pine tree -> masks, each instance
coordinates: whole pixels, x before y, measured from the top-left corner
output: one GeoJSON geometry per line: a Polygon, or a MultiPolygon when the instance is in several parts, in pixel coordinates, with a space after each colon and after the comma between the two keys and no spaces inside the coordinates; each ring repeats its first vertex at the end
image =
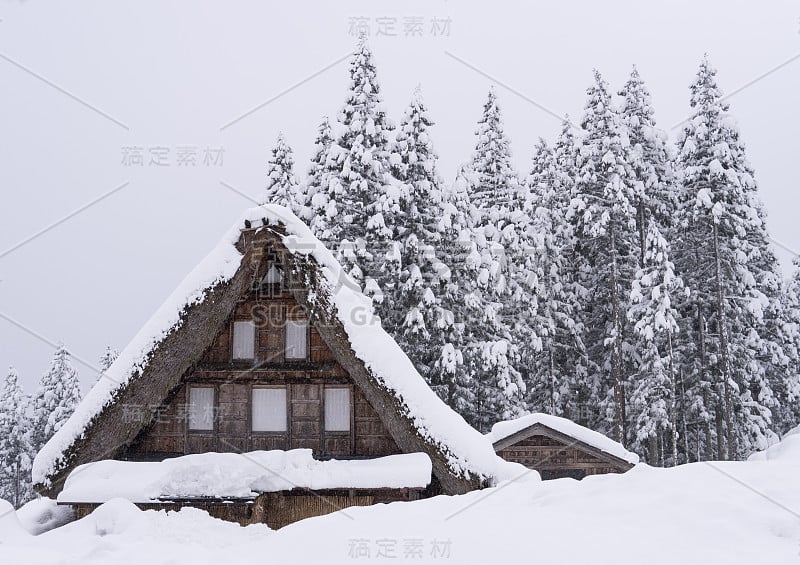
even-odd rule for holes
{"type": "Polygon", "coordinates": [[[666,133],[656,127],[655,112],[651,104],[650,94],[639,74],[635,66],[628,80],[619,94],[623,99],[620,116],[627,133],[626,161],[630,169],[630,181],[635,197],[636,219],[639,232],[640,263],[644,262],[645,240],[649,219],[654,218],[659,229],[666,238],[670,236],[669,229],[677,207],[676,190],[674,185],[673,154],[666,133]]]}
{"type": "Polygon", "coordinates": [[[437,296],[442,313],[437,330],[444,336],[442,348],[431,372],[430,381],[433,388],[443,400],[472,424],[476,426],[479,419],[479,411],[476,407],[476,380],[478,376],[473,363],[468,364],[471,358],[468,332],[472,326],[483,314],[481,301],[477,300],[466,301],[468,290],[472,287],[473,273],[468,267],[466,259],[471,248],[475,211],[470,201],[465,169],[462,168],[452,185],[443,189],[442,216],[438,224],[438,231],[441,235],[439,249],[448,265],[448,272],[440,278],[442,285],[437,296]]]}
{"type": "Polygon", "coordinates": [[[109,346],[107,346],[105,351],[99,360],[99,364],[102,371],[106,371],[112,365],[119,355],[119,351],[109,346]]]}
{"type": "Polygon", "coordinates": [[[634,348],[638,369],[631,377],[629,412],[631,448],[638,452],[647,454],[646,461],[652,465],[663,465],[668,458],[675,465],[678,457],[677,436],[677,381],[674,362],[673,335],[678,331],[677,312],[673,304],[673,297],[684,291],[682,280],[675,275],[674,267],[669,257],[669,246],[656,225],[655,218],[650,218],[646,232],[644,262],[633,281],[628,316],[637,339],[634,348]]]}
{"type": "Polygon", "coordinates": [[[560,339],[566,343],[561,347],[564,354],[561,370],[565,380],[561,395],[561,413],[583,425],[593,426],[597,423],[592,419],[589,404],[599,386],[590,379],[590,364],[584,340],[585,333],[583,311],[588,299],[588,290],[583,285],[585,263],[580,256],[575,223],[570,211],[571,200],[577,197],[579,142],[572,133],[573,127],[567,115],[562,123],[562,128],[553,148],[553,163],[552,188],[548,196],[546,192],[541,196],[549,203],[541,207],[551,210],[550,218],[554,225],[551,232],[561,250],[562,268],[558,275],[562,282],[564,324],[568,331],[560,339]]]}
{"type": "Polygon", "coordinates": [[[476,132],[476,143],[470,163],[461,172],[460,181],[465,182],[474,208],[474,222],[469,239],[470,250],[465,261],[473,279],[466,294],[466,298],[484,306],[480,318],[473,320],[466,361],[473,370],[479,419],[478,428],[485,430],[495,421],[507,418],[524,411],[525,383],[519,369],[521,365],[520,343],[538,345],[538,338],[532,334],[528,325],[535,305],[531,298],[532,279],[529,252],[532,246],[529,241],[529,220],[523,211],[524,193],[511,162],[510,144],[504,132],[501,113],[495,91],[491,87],[476,132]]]}
{"type": "MultiPolygon", "coordinates": [[[[521,210],[523,196],[518,177],[511,162],[510,143],[504,132],[501,112],[494,87],[491,87],[476,131],[477,141],[470,165],[472,201],[479,212],[479,225],[494,225],[503,224],[512,210],[521,210]]],[[[495,233],[488,233],[489,238],[496,239],[495,233]]]]}
{"type": "Polygon", "coordinates": [[[66,421],[73,412],[81,398],[80,388],[76,370],[70,362],[70,354],[62,343],[57,348],[49,369],[42,377],[37,391],[33,400],[33,415],[31,443],[36,453],[66,421]]]}
{"type": "Polygon", "coordinates": [[[106,372],[112,365],[119,355],[119,351],[108,346],[107,346],[105,351],[99,360],[100,372],[98,376],[98,381],[103,378],[106,372]]]}
{"type": "Polygon", "coordinates": [[[692,292],[692,301],[682,309],[683,318],[692,321],[688,332],[699,363],[688,362],[687,370],[698,372],[692,381],[693,395],[702,402],[700,415],[705,421],[702,431],[693,438],[704,458],[735,459],[765,445],[775,436],[772,427],[772,410],[776,405],[775,393],[759,359],[770,349],[764,319],[764,312],[770,301],[764,291],[776,267],[770,259],[765,228],[756,195],[757,187],[735,124],[715,80],[716,72],[705,58],[691,89],[692,117],[686,124],[678,141],[682,178],[679,212],[680,222],[679,255],[684,258],[680,270],[692,292]]]}
{"type": "Polygon", "coordinates": [[[299,187],[293,172],[294,162],[292,149],[286,142],[282,132],[277,137],[275,146],[271,151],[271,155],[267,167],[267,182],[264,203],[277,204],[287,207],[296,213],[300,212],[302,202],[299,198],[299,187]]]}
{"type": "MultiPolygon", "coordinates": [[[[455,349],[455,357],[464,360],[461,373],[452,384],[455,398],[450,405],[456,407],[470,402],[461,413],[478,430],[487,431],[494,422],[519,415],[523,409],[524,383],[515,365],[518,361],[512,338],[501,316],[502,304],[496,299],[506,291],[502,263],[505,259],[502,246],[489,244],[483,234],[483,230],[474,225],[479,214],[470,200],[469,187],[474,185],[469,167],[464,167],[460,172],[451,190],[446,192],[445,217],[448,224],[444,231],[445,241],[457,241],[457,252],[450,254],[450,276],[442,301],[454,315],[455,336],[452,343],[458,343],[461,347],[455,349]]],[[[447,346],[436,367],[444,368],[450,363],[452,369],[453,351],[447,346]]]]}
{"type": "Polygon", "coordinates": [[[14,368],[10,367],[0,392],[0,499],[8,500],[17,508],[34,496],[30,479],[30,472],[32,457],[29,441],[28,400],[18,382],[18,374],[14,368]]]}
{"type": "Polygon", "coordinates": [[[342,194],[338,202],[337,232],[341,240],[338,256],[344,267],[355,280],[364,286],[367,293],[374,296],[379,295],[381,291],[372,277],[378,262],[382,262],[385,243],[393,235],[384,222],[384,211],[393,209],[398,205],[396,192],[385,190],[390,178],[390,132],[394,127],[383,108],[382,97],[372,53],[367,44],[365,37],[361,37],[350,65],[350,83],[348,96],[338,118],[340,132],[331,150],[332,171],[341,187],[335,191],[342,194]]]}
{"type": "Polygon", "coordinates": [[[588,97],[581,125],[585,132],[581,141],[575,190],[568,215],[573,223],[579,284],[585,288],[587,294],[582,312],[582,322],[586,331],[584,337],[590,362],[589,404],[602,407],[604,414],[595,424],[619,441],[625,441],[625,383],[631,347],[625,325],[628,294],[637,261],[637,243],[635,197],[627,161],[627,132],[623,121],[613,105],[607,84],[595,70],[595,82],[587,91],[588,97]]]}
{"type": "Polygon", "coordinates": [[[780,431],[781,435],[800,424],[800,257],[795,257],[793,261],[793,271],[789,280],[785,283],[781,296],[781,309],[783,322],[780,329],[780,334],[784,340],[783,352],[787,360],[787,366],[782,385],[778,390],[780,401],[780,420],[782,424],[780,431]]]}
{"type": "Polygon", "coordinates": [[[565,212],[569,203],[569,188],[563,183],[572,177],[560,178],[559,168],[562,164],[564,173],[569,166],[564,160],[572,147],[571,126],[566,123],[554,149],[550,149],[544,140],[540,140],[535,149],[532,169],[526,183],[530,194],[525,211],[531,218],[531,241],[533,248],[529,254],[532,259],[533,287],[532,299],[535,304],[530,322],[531,333],[539,342],[539,347],[528,347],[529,356],[523,358],[523,366],[527,365],[527,406],[529,410],[561,415],[568,412],[573,382],[577,375],[576,362],[582,355],[583,347],[575,321],[568,263],[571,241],[571,232],[565,218],[565,212]]]}
{"type": "Polygon", "coordinates": [[[312,157],[305,186],[306,201],[303,210],[305,215],[303,219],[307,221],[314,234],[323,242],[334,242],[332,249],[338,244],[338,240],[340,227],[337,220],[339,212],[338,203],[341,196],[341,184],[336,176],[332,174],[335,169],[331,155],[331,150],[334,140],[329,120],[325,117],[318,128],[318,132],[315,141],[315,151],[312,157]]]}
{"type": "Polygon", "coordinates": [[[442,215],[442,183],[437,170],[437,157],[431,141],[429,130],[433,123],[428,115],[420,90],[417,88],[400,124],[393,148],[392,175],[397,180],[400,191],[397,208],[388,210],[384,217],[386,226],[392,233],[392,243],[378,274],[377,281],[385,297],[378,305],[383,327],[392,333],[426,380],[434,386],[444,385],[433,376],[438,373],[434,368],[451,331],[452,315],[443,309],[437,296],[441,294],[450,272],[436,255],[436,247],[440,241],[439,222],[442,215]]]}

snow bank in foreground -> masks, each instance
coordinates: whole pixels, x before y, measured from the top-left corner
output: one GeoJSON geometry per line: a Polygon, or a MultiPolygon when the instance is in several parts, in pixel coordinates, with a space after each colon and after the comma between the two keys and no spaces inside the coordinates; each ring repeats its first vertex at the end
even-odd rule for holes
{"type": "Polygon", "coordinates": [[[218,246],[193,270],[145,325],[79,405],[72,416],[39,453],[34,462],[32,475],[35,483],[47,483],[48,477],[64,463],[64,455],[86,429],[91,422],[127,383],[141,373],[155,347],[181,323],[181,313],[189,306],[202,300],[211,287],[231,279],[239,267],[242,256],[234,246],[246,221],[258,228],[263,218],[272,225],[283,224],[286,228],[284,243],[291,253],[312,256],[317,261],[336,310],[335,314],[345,327],[355,353],[387,388],[404,404],[408,415],[421,435],[441,447],[448,456],[451,468],[459,474],[494,477],[501,463],[483,437],[452,410],[429,388],[406,355],[391,337],[382,329],[369,300],[341,267],[333,255],[289,209],[274,204],[249,209],[227,232],[218,246]]]}
{"type": "Polygon", "coordinates": [[[306,488],[314,490],[344,488],[425,488],[431,481],[431,461],[425,453],[395,455],[367,460],[314,460],[311,449],[297,449],[288,451],[259,451],[241,454],[233,453],[210,453],[189,455],[165,460],[161,462],[135,462],[108,460],[79,466],[68,477],[63,490],[58,497],[58,502],[105,502],[114,498],[122,498],[135,502],[146,502],[166,497],[183,498],[214,497],[252,498],[261,493],[306,488]]]}
{"type": "Polygon", "coordinates": [[[750,461],[778,461],[788,463],[800,463],[800,425],[786,433],[781,441],[765,450],[753,454],[747,459],[750,461]]]}
{"type": "Polygon", "coordinates": [[[61,526],[73,520],[74,518],[74,512],[72,508],[68,506],[58,506],[55,500],[48,498],[37,498],[27,503],[17,510],[17,515],[21,524],[30,534],[37,535],[61,526]]]}
{"type": "Polygon", "coordinates": [[[568,419],[541,413],[534,413],[515,419],[496,423],[486,437],[493,444],[499,441],[535,424],[540,424],[567,435],[609,454],[635,465],[640,461],[638,455],[625,449],[621,444],[600,433],[580,425],[568,419]]]}
{"type": "MultiPolygon", "coordinates": [[[[0,557],[2,554],[2,545],[9,544],[20,541],[20,539],[29,536],[28,532],[22,527],[12,504],[3,499],[0,499],[0,557]]],[[[7,561],[0,559],[0,563],[6,563],[7,561]]]]}
{"type": "Polygon", "coordinates": [[[105,565],[109,563],[190,564],[248,563],[266,560],[281,564],[389,562],[387,555],[396,554],[395,562],[479,564],[494,563],[547,563],[635,565],[716,564],[737,565],[797,563],[800,550],[800,491],[797,487],[800,465],[762,462],[695,463],[666,470],[641,465],[624,474],[591,476],[581,481],[566,479],[541,482],[512,482],[505,486],[452,497],[439,497],[415,502],[352,508],[300,522],[274,532],[262,525],[243,527],[210,518],[206,513],[191,508],[173,512],[138,511],[125,501],[113,501],[87,517],[34,538],[22,533],[11,542],[0,544],[0,563],[35,565],[105,565]]]}

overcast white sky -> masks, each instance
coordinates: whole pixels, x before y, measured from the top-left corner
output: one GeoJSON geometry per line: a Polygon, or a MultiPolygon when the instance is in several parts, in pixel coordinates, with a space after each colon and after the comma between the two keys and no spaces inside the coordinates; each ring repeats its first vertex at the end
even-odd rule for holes
{"type": "MultiPolygon", "coordinates": [[[[470,153],[475,126],[489,84],[496,82],[518,170],[527,171],[532,147],[539,135],[552,140],[560,124],[541,107],[579,117],[594,66],[618,89],[635,62],[652,92],[660,126],[668,129],[688,113],[688,87],[703,53],[708,51],[726,93],[742,87],[800,53],[800,4],[796,2],[669,1],[660,4],[629,1],[531,3],[506,1],[306,2],[138,1],[134,2],[0,0],[0,191],[0,372],[13,363],[29,392],[49,362],[55,341],[64,340],[78,358],[94,365],[107,344],[121,349],[250,202],[221,183],[259,199],[268,150],[281,129],[295,150],[300,173],[304,171],[320,116],[336,114],[347,92],[347,62],[328,67],[353,49],[352,18],[367,18],[388,110],[397,122],[415,86],[420,82],[435,121],[434,140],[441,157],[441,172],[448,181],[470,153]],[[11,252],[6,251],[105,194],[100,201],[11,252]],[[124,161],[128,147],[141,147],[145,165],[137,168],[124,161]],[[178,154],[196,154],[197,165],[178,166],[178,154]],[[168,167],[149,164],[166,147],[168,167]],[[224,126],[258,106],[257,110],[229,126],[224,126]]],[[[797,218],[800,140],[800,60],[795,60],[746,87],[730,99],[756,172],[774,238],[790,248],[800,248],[797,218]]],[[[84,385],[95,381],[95,372],[77,362],[84,385]]],[[[789,252],[778,250],[788,268],[789,252]]]]}

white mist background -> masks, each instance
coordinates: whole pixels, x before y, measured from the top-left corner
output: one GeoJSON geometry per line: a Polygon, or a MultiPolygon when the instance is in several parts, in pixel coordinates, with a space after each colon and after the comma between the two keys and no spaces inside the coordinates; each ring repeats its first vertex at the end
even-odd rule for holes
{"type": "MultiPolygon", "coordinates": [[[[667,130],[689,114],[689,87],[704,52],[709,54],[725,93],[739,88],[800,53],[800,6],[794,2],[675,1],[656,5],[624,0],[538,4],[507,1],[313,2],[138,1],[134,2],[3,0],[0,9],[0,253],[125,182],[131,184],[0,259],[0,372],[13,363],[30,393],[50,360],[55,342],[64,341],[76,356],[94,366],[107,344],[121,350],[179,282],[214,246],[221,235],[252,202],[222,185],[221,181],[259,200],[262,193],[268,152],[280,130],[295,150],[297,175],[304,175],[317,127],[324,114],[334,119],[345,97],[348,82],[347,61],[332,67],[227,128],[221,127],[316,73],[354,48],[351,17],[370,18],[373,47],[387,109],[397,124],[416,84],[420,84],[436,125],[433,134],[443,176],[449,183],[474,146],[474,132],[491,79],[452,58],[456,56],[495,80],[518,172],[527,173],[533,146],[539,136],[554,140],[560,122],[524,98],[578,121],[595,66],[617,91],[635,63],[652,93],[659,125],[667,130]],[[176,150],[183,145],[199,148],[197,166],[176,167],[176,150]],[[149,147],[170,147],[171,167],[148,166],[149,147]],[[142,146],[146,166],[133,168],[122,163],[124,147],[142,146]],[[225,149],[221,167],[202,164],[204,147],[225,149]],[[423,37],[405,37],[404,22],[411,17],[423,17],[423,37]],[[375,36],[380,17],[396,18],[396,37],[375,36]],[[432,18],[451,19],[449,36],[431,36],[432,18]]],[[[790,249],[800,248],[797,220],[800,156],[798,95],[800,63],[797,59],[756,82],[730,98],[767,208],[771,235],[790,249]]],[[[97,378],[96,372],[76,361],[85,389],[97,378]]],[[[788,274],[792,254],[775,247],[788,274]]]]}

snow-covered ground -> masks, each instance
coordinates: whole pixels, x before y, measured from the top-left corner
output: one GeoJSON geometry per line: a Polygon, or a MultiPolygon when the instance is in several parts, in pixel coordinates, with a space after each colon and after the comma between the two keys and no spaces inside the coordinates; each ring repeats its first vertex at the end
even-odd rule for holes
{"type": "Polygon", "coordinates": [[[690,464],[673,469],[657,469],[639,465],[624,475],[593,476],[579,482],[569,479],[540,482],[534,473],[495,488],[456,497],[440,497],[416,502],[347,509],[328,516],[305,520],[275,532],[262,525],[243,527],[209,518],[203,511],[187,509],[174,513],[141,511],[122,499],[111,500],[88,517],[34,537],[27,530],[37,528],[36,510],[52,514],[53,508],[44,502],[16,513],[0,503],[0,564],[110,563],[187,564],[250,562],[255,558],[268,563],[346,563],[376,561],[479,563],[711,564],[800,564],[800,445],[791,434],[764,459],[739,462],[690,464]]]}

